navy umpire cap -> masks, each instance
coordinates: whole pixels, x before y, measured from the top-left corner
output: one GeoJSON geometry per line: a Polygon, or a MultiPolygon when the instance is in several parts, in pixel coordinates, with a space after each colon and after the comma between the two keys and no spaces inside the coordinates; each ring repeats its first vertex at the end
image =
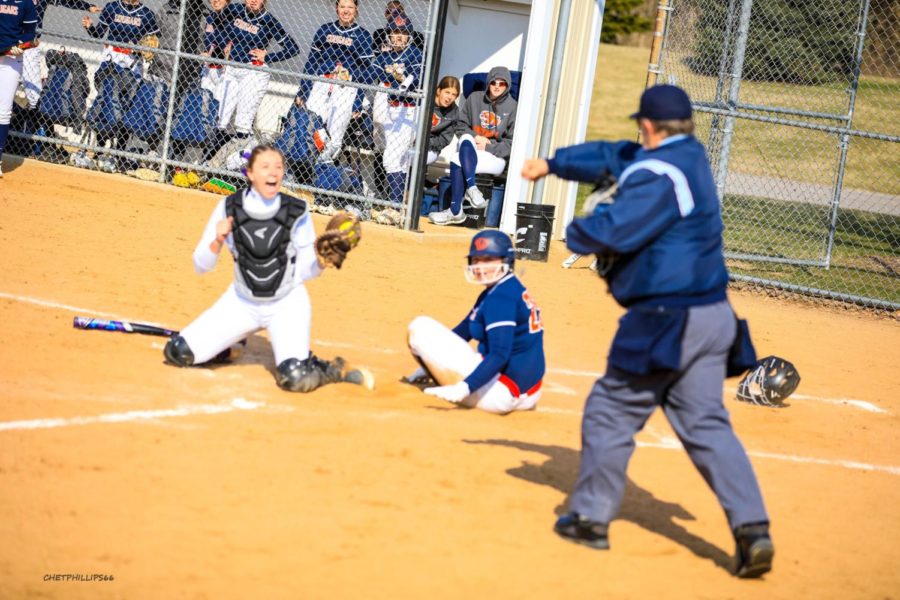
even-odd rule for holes
{"type": "Polygon", "coordinates": [[[692,107],[687,93],[679,87],[671,85],[658,85],[646,89],[641,96],[638,112],[633,114],[628,118],[635,119],[645,118],[656,121],[671,120],[683,120],[692,118],[692,107]]]}

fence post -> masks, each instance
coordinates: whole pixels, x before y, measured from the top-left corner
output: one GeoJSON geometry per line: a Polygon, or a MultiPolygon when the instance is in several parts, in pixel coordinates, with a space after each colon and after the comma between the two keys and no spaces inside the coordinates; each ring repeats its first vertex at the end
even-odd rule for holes
{"type": "Polygon", "coordinates": [[[166,175],[168,160],[168,155],[170,147],[170,139],[174,109],[178,87],[177,84],[180,64],[180,60],[182,53],[182,42],[187,0],[181,0],[180,7],[175,53],[172,70],[172,79],[169,97],[165,127],[163,137],[163,146],[161,154],[160,171],[160,178],[164,183],[167,179],[166,175]]]}
{"type": "MultiPolygon", "coordinates": [[[[753,0],[742,0],[741,10],[738,27],[728,98],[728,106],[731,111],[735,111],[738,103],[745,56],[749,34],[753,0]]],[[[724,200],[725,184],[728,171],[728,165],[736,117],[732,114],[726,117],[721,146],[721,151],[717,161],[716,178],[716,186],[719,194],[720,200],[724,200]]]]}
{"type": "MultiPolygon", "coordinates": [[[[836,225],[842,189],[848,151],[851,138],[847,132],[841,134],[839,143],[840,155],[837,176],[834,189],[830,212],[830,220],[824,265],[826,269],[830,268],[836,229],[836,225]]],[[[852,122],[858,91],[868,18],[870,0],[863,0],[860,11],[860,17],[857,35],[857,43],[855,51],[847,117],[845,123],[846,129],[852,129],[852,122]]]]}
{"type": "Polygon", "coordinates": [[[436,0],[429,23],[432,33],[428,43],[422,88],[424,94],[417,112],[417,131],[415,143],[415,158],[412,162],[408,186],[408,208],[404,228],[408,230],[418,229],[425,171],[427,166],[428,144],[430,136],[432,113],[434,109],[434,95],[440,58],[440,51],[443,41],[443,34],[449,0],[436,0]]]}

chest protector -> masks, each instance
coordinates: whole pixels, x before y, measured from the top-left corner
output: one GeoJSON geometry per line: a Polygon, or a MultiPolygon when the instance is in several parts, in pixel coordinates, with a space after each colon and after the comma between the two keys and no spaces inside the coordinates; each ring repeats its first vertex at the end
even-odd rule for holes
{"type": "Polygon", "coordinates": [[[226,198],[225,207],[226,216],[234,218],[232,236],[234,245],[235,287],[239,296],[255,300],[276,300],[282,298],[292,289],[296,257],[294,248],[291,242],[291,233],[296,220],[307,212],[307,202],[285,194],[281,194],[279,210],[269,219],[259,219],[251,217],[243,207],[243,190],[226,198]]]}

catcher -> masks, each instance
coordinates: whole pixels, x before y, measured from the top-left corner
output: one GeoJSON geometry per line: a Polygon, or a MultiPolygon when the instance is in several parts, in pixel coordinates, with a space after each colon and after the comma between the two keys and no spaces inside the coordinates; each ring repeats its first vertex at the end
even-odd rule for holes
{"type": "Polygon", "coordinates": [[[194,268],[201,274],[213,269],[223,248],[227,247],[234,259],[234,281],[214,305],[167,342],[164,351],[165,361],[176,366],[185,367],[207,363],[260,328],[268,331],[275,357],[277,385],[286,391],[309,392],[327,383],[348,382],[374,387],[371,373],[362,369],[348,370],[340,356],[331,362],[314,356],[310,350],[311,303],[304,282],[319,276],[326,267],[340,268],[349,253],[360,241],[361,229],[358,220],[344,212],[335,215],[322,235],[317,239],[306,201],[279,192],[284,175],[284,160],[280,150],[261,144],[251,151],[246,171],[249,187],[222,199],[214,209],[193,255],[194,268]]]}

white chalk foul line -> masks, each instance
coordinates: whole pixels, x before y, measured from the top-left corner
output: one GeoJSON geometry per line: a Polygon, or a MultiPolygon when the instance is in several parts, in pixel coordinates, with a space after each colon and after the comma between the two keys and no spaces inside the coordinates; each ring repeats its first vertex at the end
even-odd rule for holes
{"type": "MultiPolygon", "coordinates": [[[[12,300],[53,308],[58,308],[80,313],[85,313],[118,320],[133,321],[138,320],[122,316],[40,299],[26,296],[0,292],[0,297],[12,300]]],[[[842,398],[835,399],[810,395],[794,394],[789,398],[793,400],[807,400],[839,406],[847,406],[879,414],[889,414],[889,412],[868,401],[842,398]]],[[[336,347],[388,354],[397,354],[402,353],[396,349],[376,347],[364,347],[354,344],[327,341],[323,340],[311,340],[316,344],[327,347],[336,347]]],[[[598,379],[603,373],[587,371],[558,368],[548,368],[547,373],[557,374],[598,379]]],[[[547,391],[561,393],[567,395],[574,395],[575,391],[557,384],[557,389],[547,391]]],[[[723,392],[734,395],[736,389],[731,387],[724,387],[723,392]]],[[[164,326],[156,323],[146,322],[153,325],[164,326]]]]}
{"type": "MultiPolygon", "coordinates": [[[[813,464],[829,466],[838,466],[849,469],[888,473],[894,475],[900,475],[900,467],[885,465],[877,465],[840,459],[835,460],[784,454],[747,450],[748,456],[805,464],[813,464]]],[[[684,446],[675,438],[663,434],[648,425],[643,431],[659,441],[653,442],[636,441],[637,447],[643,447],[670,450],[682,450],[684,446]]],[[[569,409],[539,406],[535,410],[542,413],[581,416],[583,411],[569,409]]]]}
{"type": "Polygon", "coordinates": [[[236,398],[225,404],[211,404],[189,405],[168,409],[140,410],[117,413],[110,413],[84,417],[54,418],[0,422],[0,431],[45,429],[63,427],[111,423],[119,423],[180,417],[195,415],[211,415],[242,411],[258,410],[267,406],[265,403],[248,401],[242,398],[236,398]]]}

